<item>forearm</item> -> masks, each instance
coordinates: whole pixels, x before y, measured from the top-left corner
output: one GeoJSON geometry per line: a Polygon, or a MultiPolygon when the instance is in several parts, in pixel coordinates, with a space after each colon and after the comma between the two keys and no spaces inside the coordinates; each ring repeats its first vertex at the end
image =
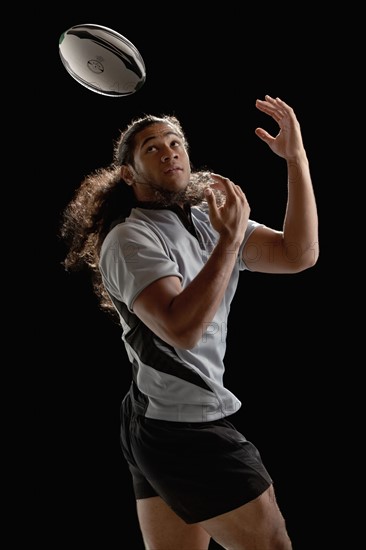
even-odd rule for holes
{"type": "Polygon", "coordinates": [[[234,243],[225,239],[221,238],[205,265],[188,286],[175,296],[170,305],[169,312],[170,321],[167,326],[174,327],[174,340],[181,342],[181,347],[190,348],[196,344],[212,321],[223,298],[233,270],[238,254],[239,243],[234,243]]]}
{"type": "Polygon", "coordinates": [[[297,157],[287,160],[288,174],[288,199],[284,223],[283,232],[284,245],[286,254],[291,261],[299,262],[299,266],[302,270],[315,264],[319,254],[318,231],[318,220],[317,209],[309,166],[305,151],[301,151],[297,157]]]}

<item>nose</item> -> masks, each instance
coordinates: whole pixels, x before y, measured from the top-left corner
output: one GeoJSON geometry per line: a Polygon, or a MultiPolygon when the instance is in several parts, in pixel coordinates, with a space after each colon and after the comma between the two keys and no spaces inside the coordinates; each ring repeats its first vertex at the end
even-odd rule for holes
{"type": "Polygon", "coordinates": [[[163,151],[161,159],[162,159],[162,162],[166,162],[172,159],[177,157],[177,153],[171,149],[169,148],[167,148],[167,149],[163,151]]]}

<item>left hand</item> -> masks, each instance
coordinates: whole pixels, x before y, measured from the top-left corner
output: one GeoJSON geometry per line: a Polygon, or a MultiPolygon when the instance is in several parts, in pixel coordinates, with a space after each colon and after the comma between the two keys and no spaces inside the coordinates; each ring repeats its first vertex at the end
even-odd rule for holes
{"type": "Polygon", "coordinates": [[[279,98],[275,99],[266,94],[264,101],[258,99],[255,106],[261,111],[271,116],[278,124],[280,129],[278,133],[275,137],[271,136],[267,131],[262,128],[257,128],[255,131],[256,135],[266,143],[271,149],[275,153],[279,156],[287,160],[291,159],[304,152],[304,148],[300,126],[296,116],[292,108],[279,98]]]}

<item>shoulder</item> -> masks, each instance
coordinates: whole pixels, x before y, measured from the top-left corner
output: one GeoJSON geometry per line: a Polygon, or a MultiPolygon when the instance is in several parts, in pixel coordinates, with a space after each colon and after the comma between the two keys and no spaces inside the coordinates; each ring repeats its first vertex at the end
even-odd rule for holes
{"type": "Polygon", "coordinates": [[[108,249],[110,250],[117,246],[121,247],[140,246],[138,247],[157,245],[160,241],[160,240],[156,232],[150,224],[146,223],[146,220],[130,217],[116,224],[109,232],[106,236],[102,244],[101,250],[101,254],[104,254],[108,249]]]}

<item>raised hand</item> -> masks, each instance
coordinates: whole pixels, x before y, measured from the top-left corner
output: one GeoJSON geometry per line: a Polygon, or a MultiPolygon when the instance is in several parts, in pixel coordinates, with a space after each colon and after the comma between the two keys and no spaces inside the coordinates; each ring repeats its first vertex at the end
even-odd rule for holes
{"type": "Polygon", "coordinates": [[[275,137],[271,136],[267,131],[262,128],[256,128],[255,132],[257,136],[265,142],[271,149],[275,153],[279,156],[288,160],[296,157],[304,151],[300,125],[292,108],[279,98],[275,99],[266,94],[265,100],[256,100],[256,107],[261,111],[271,116],[279,124],[279,132],[275,137]]]}

